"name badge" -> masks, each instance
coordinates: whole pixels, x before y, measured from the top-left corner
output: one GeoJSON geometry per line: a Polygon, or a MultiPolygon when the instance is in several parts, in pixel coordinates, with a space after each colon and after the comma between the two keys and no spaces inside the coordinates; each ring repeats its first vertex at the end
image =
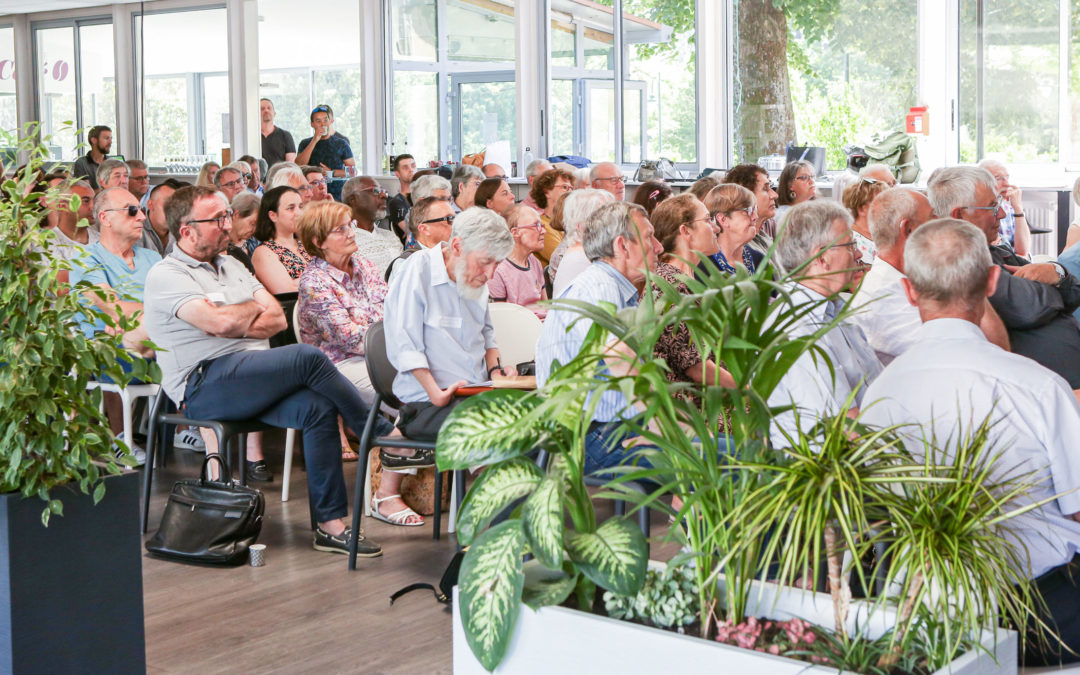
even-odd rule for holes
{"type": "Polygon", "coordinates": [[[438,318],[438,324],[440,327],[456,329],[462,327],[462,321],[461,317],[443,316],[438,318]]]}
{"type": "Polygon", "coordinates": [[[224,293],[218,292],[211,292],[207,294],[207,298],[212,304],[220,306],[226,304],[226,299],[224,293]]]}

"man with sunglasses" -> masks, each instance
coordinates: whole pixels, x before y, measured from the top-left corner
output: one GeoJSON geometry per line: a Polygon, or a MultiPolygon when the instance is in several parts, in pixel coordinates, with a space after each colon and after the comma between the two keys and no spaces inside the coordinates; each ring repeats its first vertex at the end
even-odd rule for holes
{"type": "Polygon", "coordinates": [[[236,196],[246,188],[246,180],[243,173],[238,169],[234,168],[230,165],[222,168],[214,175],[214,184],[226,197],[230,203],[236,196]]]}
{"type": "Polygon", "coordinates": [[[378,226],[378,221],[385,219],[387,194],[372,177],[360,176],[348,180],[342,188],[342,202],[350,208],[355,224],[354,235],[357,246],[357,253],[375,264],[381,275],[385,275],[390,264],[401,254],[403,247],[398,237],[391,231],[378,226]]]}
{"type": "Polygon", "coordinates": [[[345,177],[345,167],[355,166],[355,162],[348,138],[335,131],[333,112],[329,105],[321,104],[313,109],[310,116],[310,122],[314,132],[312,137],[301,140],[295,161],[299,166],[310,165],[321,167],[324,171],[332,169],[334,177],[345,177]]]}
{"type": "Polygon", "coordinates": [[[970,166],[959,166],[937,170],[928,186],[928,196],[937,216],[964,220],[976,226],[985,234],[993,262],[1002,270],[990,302],[1008,329],[1012,352],[1031,358],[1063,377],[1075,391],[1080,389],[1080,325],[1071,314],[1080,307],[1080,282],[1057,262],[1032,264],[1017,255],[1010,246],[993,245],[999,238],[999,222],[1005,214],[994,178],[986,169],[970,166]]]}
{"type": "MultiPolygon", "coordinates": [[[[197,186],[177,190],[166,206],[167,221],[177,244],[172,252],[147,275],[145,292],[146,324],[151,339],[164,350],[158,354],[165,392],[193,418],[224,420],[257,419],[277,427],[302,429],[311,506],[316,524],[313,546],[315,550],[348,553],[349,531],[342,519],[347,515],[348,496],[343,476],[337,417],[356,433],[362,432],[369,410],[354,385],[338,371],[326,355],[313,345],[299,344],[269,349],[268,338],[287,326],[281,306],[237,260],[224,254],[232,225],[230,208],[214,190],[197,186]]],[[[360,537],[361,556],[380,556],[381,547],[360,537]]],[[[376,433],[391,433],[392,425],[379,418],[376,433]]]]}
{"type": "Polygon", "coordinates": [[[388,283],[393,280],[398,271],[404,267],[403,261],[418,251],[429,249],[449,240],[451,233],[455,215],[448,198],[438,197],[425,197],[416,202],[409,214],[408,227],[410,234],[410,243],[397,258],[390,263],[384,277],[388,283]]]}

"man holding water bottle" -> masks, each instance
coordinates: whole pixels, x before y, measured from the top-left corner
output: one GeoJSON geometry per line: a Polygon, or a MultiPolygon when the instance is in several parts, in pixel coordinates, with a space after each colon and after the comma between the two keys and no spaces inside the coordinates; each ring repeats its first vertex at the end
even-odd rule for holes
{"type": "Polygon", "coordinates": [[[344,177],[348,174],[346,167],[356,167],[348,138],[335,131],[333,112],[329,105],[321,104],[313,109],[310,116],[310,122],[314,131],[313,137],[301,140],[295,161],[299,166],[310,165],[319,167],[326,171],[332,171],[334,177],[344,177]]]}

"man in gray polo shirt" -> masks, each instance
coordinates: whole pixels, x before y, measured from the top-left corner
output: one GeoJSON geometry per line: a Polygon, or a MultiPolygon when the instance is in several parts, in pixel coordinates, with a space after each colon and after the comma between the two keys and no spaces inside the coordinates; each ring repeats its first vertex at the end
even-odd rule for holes
{"type": "MultiPolygon", "coordinates": [[[[165,391],[192,418],[223,420],[257,419],[277,427],[302,429],[312,507],[316,522],[314,549],[347,554],[349,533],[344,523],[348,503],[342,468],[337,420],[340,415],[352,430],[361,432],[370,411],[356,389],[318,348],[303,343],[269,350],[268,338],[287,327],[282,307],[238,261],[224,254],[229,239],[232,212],[213,189],[190,185],[176,191],[165,207],[166,220],[175,243],[174,250],[148,273],[144,292],[145,324],[152,341],[161,348],[157,353],[165,391]]],[[[381,547],[359,536],[360,555],[371,557],[381,555],[381,547]]],[[[391,433],[392,425],[379,418],[376,433],[391,433]]]]}

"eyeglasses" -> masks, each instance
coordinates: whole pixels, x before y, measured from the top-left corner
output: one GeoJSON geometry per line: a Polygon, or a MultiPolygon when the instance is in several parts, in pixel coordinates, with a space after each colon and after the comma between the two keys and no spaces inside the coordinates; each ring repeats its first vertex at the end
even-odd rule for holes
{"type": "Polygon", "coordinates": [[[758,211],[757,205],[752,205],[751,207],[740,209],[734,209],[728,212],[716,212],[710,215],[714,217],[721,214],[730,216],[737,213],[746,213],[750,219],[756,218],[758,211]]]}
{"type": "Polygon", "coordinates": [[[230,189],[239,187],[243,186],[246,182],[243,177],[242,177],[220,184],[220,187],[230,189]]]}
{"type": "Polygon", "coordinates": [[[809,182],[813,181],[813,176],[811,175],[800,175],[795,177],[795,181],[796,180],[804,182],[809,182]]]}
{"type": "Polygon", "coordinates": [[[831,248],[853,248],[858,245],[856,241],[853,240],[845,243],[834,244],[828,247],[831,248]]]}
{"type": "Polygon", "coordinates": [[[203,223],[215,223],[220,230],[224,228],[225,221],[231,221],[235,212],[231,209],[227,209],[226,211],[216,217],[204,219],[194,219],[185,221],[185,224],[192,225],[203,223]]]}
{"type": "Polygon", "coordinates": [[[134,181],[149,181],[149,174],[141,176],[137,176],[133,175],[129,176],[129,182],[134,181]]]}
{"type": "Polygon", "coordinates": [[[883,181],[870,177],[861,177],[861,181],[873,185],[883,183],[883,181]]]}
{"type": "Polygon", "coordinates": [[[487,177],[490,178],[496,178],[502,180],[507,180],[508,177],[504,175],[495,175],[487,177]]]}
{"type": "Polygon", "coordinates": [[[690,220],[685,224],[692,224],[699,222],[705,222],[707,223],[713,220],[713,216],[708,215],[706,217],[690,220]]]}
{"type": "Polygon", "coordinates": [[[309,192],[313,191],[313,187],[309,184],[305,184],[296,189],[301,192],[309,192]]]}
{"type": "Polygon", "coordinates": [[[993,205],[989,206],[967,206],[962,208],[971,210],[982,211],[987,211],[995,213],[1000,209],[1003,201],[1003,198],[1000,197],[994,201],[993,205]]]}
{"type": "Polygon", "coordinates": [[[593,180],[592,182],[609,181],[615,181],[619,183],[625,184],[628,180],[623,176],[615,176],[617,177],[603,178],[598,178],[593,180]]]}
{"type": "Polygon", "coordinates": [[[377,195],[382,195],[387,194],[386,190],[377,185],[372,186],[359,188],[358,192],[363,191],[370,191],[377,195]]]}
{"type": "Polygon", "coordinates": [[[353,220],[348,223],[331,230],[329,234],[341,236],[350,236],[355,228],[357,222],[353,220]]]}
{"type": "Polygon", "coordinates": [[[244,173],[243,172],[242,177],[244,181],[248,181],[252,178],[253,174],[251,173],[244,173]]]}
{"type": "Polygon", "coordinates": [[[140,211],[139,205],[132,204],[125,207],[105,209],[102,210],[105,212],[126,212],[127,216],[131,218],[135,218],[140,211]]]}
{"type": "Polygon", "coordinates": [[[564,192],[568,192],[572,191],[573,187],[564,183],[553,185],[552,190],[560,190],[564,192]]]}
{"type": "Polygon", "coordinates": [[[420,224],[432,224],[437,223],[444,222],[448,225],[452,225],[456,215],[451,214],[446,216],[421,221],[420,224]]]}
{"type": "Polygon", "coordinates": [[[328,181],[324,179],[309,180],[309,185],[313,187],[318,186],[326,186],[328,183],[328,181]]]}
{"type": "Polygon", "coordinates": [[[542,234],[545,230],[545,226],[541,222],[537,222],[531,225],[521,226],[516,227],[513,229],[524,230],[534,230],[542,234]]]}

